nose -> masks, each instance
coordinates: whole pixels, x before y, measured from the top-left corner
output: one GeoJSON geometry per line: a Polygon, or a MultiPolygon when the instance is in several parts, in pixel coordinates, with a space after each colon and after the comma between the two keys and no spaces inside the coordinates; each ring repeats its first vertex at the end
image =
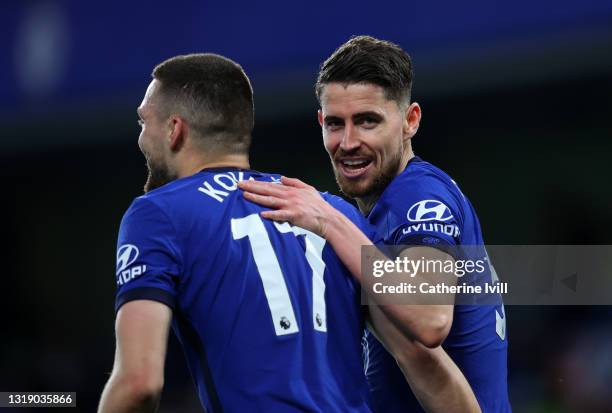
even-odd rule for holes
{"type": "Polygon", "coordinates": [[[357,132],[355,128],[350,122],[345,125],[344,132],[340,145],[340,148],[344,151],[348,152],[356,150],[360,145],[360,140],[357,132]]]}

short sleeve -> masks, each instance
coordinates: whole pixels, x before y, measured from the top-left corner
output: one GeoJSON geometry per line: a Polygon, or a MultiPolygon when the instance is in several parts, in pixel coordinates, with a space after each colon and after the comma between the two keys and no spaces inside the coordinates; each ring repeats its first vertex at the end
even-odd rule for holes
{"type": "Polygon", "coordinates": [[[166,214],[156,205],[151,201],[145,198],[137,198],[132,204],[123,217],[119,232],[117,246],[116,276],[117,290],[115,309],[117,312],[124,303],[134,300],[145,299],[161,302],[174,309],[182,266],[175,230],[166,214]]]}
{"type": "Polygon", "coordinates": [[[444,251],[456,257],[456,246],[460,244],[463,216],[458,197],[462,196],[459,192],[455,193],[437,179],[426,176],[421,178],[418,183],[412,182],[410,186],[410,190],[398,191],[393,198],[390,204],[392,208],[388,235],[385,242],[395,245],[419,245],[433,247],[444,251]]]}
{"type": "Polygon", "coordinates": [[[434,246],[438,244],[453,245],[457,245],[460,233],[459,224],[455,214],[447,204],[443,200],[435,199],[423,199],[416,200],[408,206],[406,216],[406,221],[395,229],[392,235],[393,243],[396,245],[402,244],[407,245],[427,245],[434,246]]]}

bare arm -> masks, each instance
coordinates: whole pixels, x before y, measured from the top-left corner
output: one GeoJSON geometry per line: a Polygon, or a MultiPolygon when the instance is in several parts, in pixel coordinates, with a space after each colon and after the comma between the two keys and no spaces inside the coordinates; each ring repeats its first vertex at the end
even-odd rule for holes
{"type": "Polygon", "coordinates": [[[376,335],[396,360],[413,392],[425,411],[429,413],[480,413],[481,409],[471,388],[465,377],[445,351],[440,347],[430,349],[418,342],[405,337],[377,306],[369,306],[369,313],[376,335]]]}
{"type": "Polygon", "coordinates": [[[116,350],[113,370],[110,378],[103,391],[98,409],[98,413],[156,412],[164,382],[164,366],[171,315],[171,309],[162,303],[146,300],[136,300],[124,304],[118,312],[116,322],[116,350]]]}

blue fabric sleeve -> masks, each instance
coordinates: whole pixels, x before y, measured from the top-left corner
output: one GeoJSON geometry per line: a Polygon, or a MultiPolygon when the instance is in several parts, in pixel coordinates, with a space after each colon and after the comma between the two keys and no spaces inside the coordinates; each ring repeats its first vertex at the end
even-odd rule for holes
{"type": "Polygon", "coordinates": [[[410,182],[410,187],[393,194],[389,203],[391,210],[389,221],[389,232],[386,240],[394,245],[416,245],[433,247],[444,251],[457,258],[456,246],[460,244],[463,218],[463,213],[458,199],[461,195],[458,191],[454,192],[438,180],[425,175],[417,182],[410,182]]]}
{"type": "Polygon", "coordinates": [[[167,215],[156,205],[144,197],[136,199],[125,214],[122,220],[117,243],[117,260],[116,273],[117,291],[115,308],[117,312],[125,302],[140,299],[147,299],[161,302],[173,308],[177,294],[182,268],[182,261],[175,231],[167,215]]]}

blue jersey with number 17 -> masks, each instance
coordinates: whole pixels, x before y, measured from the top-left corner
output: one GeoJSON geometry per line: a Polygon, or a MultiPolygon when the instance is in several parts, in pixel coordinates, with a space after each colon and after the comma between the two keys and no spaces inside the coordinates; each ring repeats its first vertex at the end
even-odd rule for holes
{"type": "MultiPolygon", "coordinates": [[[[364,323],[357,287],[352,277],[323,239],[303,229],[262,219],[259,215],[263,208],[245,200],[237,187],[237,181],[251,179],[278,183],[280,176],[230,168],[214,168],[171,182],[136,199],[123,217],[118,240],[116,310],[130,300],[147,299],[163,303],[173,308],[173,328],[182,345],[203,406],[207,412],[368,412],[368,389],[362,365],[361,338],[364,323]]],[[[367,233],[366,222],[353,207],[339,198],[323,194],[327,201],[346,214],[367,233]]]]}
{"type": "MultiPolygon", "coordinates": [[[[479,222],[472,205],[449,176],[436,167],[415,156],[403,171],[387,186],[367,218],[376,229],[376,238],[389,245],[421,245],[437,248],[455,255],[460,251],[470,251],[469,255],[480,254],[487,260],[479,222]]],[[[442,346],[462,371],[475,394],[483,413],[507,413],[511,411],[508,399],[507,380],[507,343],[504,308],[500,296],[496,305],[455,305],[452,328],[442,346]]],[[[393,359],[371,333],[366,332],[364,341],[367,377],[372,392],[373,410],[382,413],[419,412],[423,411],[393,359]]],[[[496,275],[490,268],[480,274],[464,275],[464,280],[475,284],[496,283],[496,275]]]]}

